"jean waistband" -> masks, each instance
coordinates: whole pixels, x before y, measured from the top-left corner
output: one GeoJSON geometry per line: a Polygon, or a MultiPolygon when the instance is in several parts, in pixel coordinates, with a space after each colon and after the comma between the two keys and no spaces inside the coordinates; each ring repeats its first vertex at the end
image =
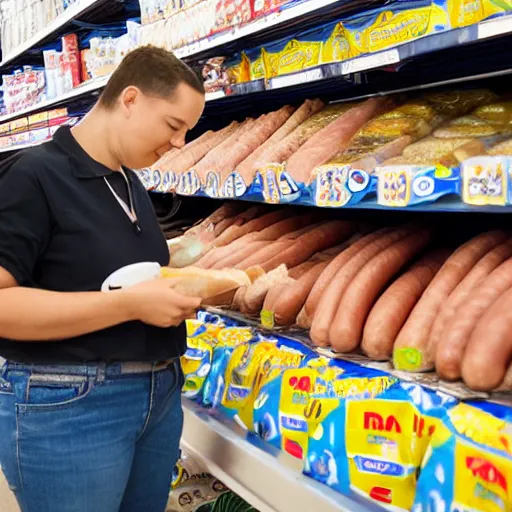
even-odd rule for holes
{"type": "Polygon", "coordinates": [[[154,372],[162,371],[172,367],[176,368],[179,364],[179,357],[157,362],[115,362],[111,363],[97,362],[78,364],[27,364],[10,361],[0,358],[0,363],[4,371],[25,371],[35,374],[50,374],[80,376],[107,378],[113,378],[132,375],[143,374],[148,374],[154,372]]]}

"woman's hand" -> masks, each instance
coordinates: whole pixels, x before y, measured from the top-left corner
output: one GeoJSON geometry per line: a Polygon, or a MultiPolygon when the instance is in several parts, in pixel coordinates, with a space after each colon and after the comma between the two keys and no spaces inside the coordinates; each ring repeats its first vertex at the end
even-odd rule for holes
{"type": "Polygon", "coordinates": [[[172,288],[172,282],[165,279],[154,279],[115,293],[118,293],[131,320],[137,320],[150,325],[164,328],[178,325],[188,318],[192,318],[202,302],[200,298],[190,297],[175,292],[172,288]]]}

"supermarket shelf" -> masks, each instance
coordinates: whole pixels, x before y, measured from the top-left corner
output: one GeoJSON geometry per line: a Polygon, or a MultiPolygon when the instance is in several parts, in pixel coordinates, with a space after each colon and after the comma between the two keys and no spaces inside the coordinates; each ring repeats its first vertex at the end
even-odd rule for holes
{"type": "Polygon", "coordinates": [[[3,67],[54,33],[69,23],[76,18],[103,1],[104,0],[80,0],[67,9],[39,32],[19,46],[9,54],[4,56],[3,60],[0,63],[0,67],[3,67]]]}
{"type": "Polygon", "coordinates": [[[226,97],[226,93],[223,91],[215,91],[217,92],[212,92],[206,93],[206,102],[208,102],[212,101],[226,97]]]}
{"type": "MultiPolygon", "coordinates": [[[[35,112],[44,110],[53,106],[73,100],[90,93],[97,93],[107,84],[109,77],[105,77],[87,83],[80,86],[57,98],[39,103],[15,113],[6,114],[0,117],[0,124],[16,118],[31,114],[35,112]]],[[[225,97],[227,95],[222,91],[210,93],[206,93],[206,102],[217,100],[225,97]]]]}
{"type": "MultiPolygon", "coordinates": [[[[387,50],[337,63],[324,65],[299,72],[274,78],[269,81],[267,90],[250,93],[228,95],[221,91],[207,94],[206,100],[210,104],[216,101],[229,102],[237,111],[239,102],[247,102],[253,106],[252,99],[265,95],[265,101],[270,100],[272,93],[276,98],[286,94],[282,89],[295,88],[301,95],[304,91],[310,94],[335,94],[339,97],[340,93],[346,98],[360,98],[374,94],[395,92],[399,83],[402,91],[411,90],[458,82],[470,79],[478,79],[510,73],[509,62],[506,70],[503,66],[493,69],[495,63],[489,58],[491,69],[486,69],[480,74],[476,68],[445,80],[430,76],[428,82],[420,85],[413,81],[410,85],[401,73],[387,73],[395,78],[389,84],[389,89],[385,90],[386,81],[381,79],[369,80],[360,77],[363,73],[381,69],[397,68],[416,61],[421,56],[434,56],[437,52],[460,48],[481,41],[485,44],[494,37],[512,34],[512,15],[471,26],[425,37],[387,50]],[[373,91],[372,84],[379,89],[373,91]],[[340,84],[341,77],[346,79],[340,84]]],[[[108,76],[82,85],[60,97],[40,103],[18,112],[0,116],[1,123],[59,104],[72,101],[83,95],[98,92],[107,84],[108,76]]],[[[221,39],[232,32],[209,41],[196,43],[176,52],[178,56],[183,57],[201,53],[215,43],[221,45],[232,38],[221,39]]],[[[319,9],[340,0],[320,0],[303,3],[279,14],[283,16],[297,9],[319,9]]],[[[254,31],[263,30],[273,24],[269,20],[270,25],[259,22],[237,29],[241,31],[253,27],[254,31]]],[[[451,62],[445,57],[445,71],[451,62]]],[[[416,81],[421,74],[413,72],[416,81]]],[[[444,76],[439,67],[439,76],[444,76]]],[[[294,100],[287,97],[287,101],[294,100]]]]}
{"type": "Polygon", "coordinates": [[[104,77],[86,83],[75,88],[62,96],[49,100],[38,103],[32,106],[14,113],[6,114],[0,117],[0,124],[16,118],[49,108],[54,106],[77,98],[83,95],[96,92],[103,88],[108,81],[109,77],[104,77]]]}
{"type": "Polygon", "coordinates": [[[220,415],[205,409],[184,398],[183,402],[185,421],[182,439],[182,448],[193,457],[204,463],[208,470],[232,490],[247,501],[260,512],[310,512],[314,510],[325,512],[365,512],[382,510],[361,497],[355,496],[348,497],[335,492],[328,488],[301,474],[301,462],[287,454],[277,450],[233,423],[223,419],[220,415]]]}
{"type": "Polygon", "coordinates": [[[310,0],[274,13],[270,14],[245,25],[222,33],[215,37],[210,38],[206,38],[173,51],[180,58],[188,58],[195,55],[227,44],[232,42],[269,29],[276,26],[299,18],[337,3],[341,3],[340,0],[310,0]]]}

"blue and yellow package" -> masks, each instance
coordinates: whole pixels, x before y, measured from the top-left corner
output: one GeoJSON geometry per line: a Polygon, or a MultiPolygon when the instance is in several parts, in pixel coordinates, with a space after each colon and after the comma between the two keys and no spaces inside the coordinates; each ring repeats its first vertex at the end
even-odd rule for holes
{"type": "Polygon", "coordinates": [[[265,49],[261,47],[257,47],[246,51],[246,55],[249,61],[250,80],[253,81],[259,80],[267,78],[268,72],[266,69],[266,65],[264,57],[266,53],[265,49]]]}
{"type": "Polygon", "coordinates": [[[486,403],[461,403],[449,411],[443,424],[433,435],[422,465],[413,512],[436,512],[440,510],[446,510],[462,512],[506,512],[512,510],[512,408],[486,403]]]}
{"type": "MultiPolygon", "coordinates": [[[[378,503],[387,510],[410,511],[414,498],[418,471],[430,437],[441,423],[447,407],[455,405],[455,400],[423,389],[419,386],[400,382],[395,379],[389,379],[386,386],[378,386],[372,398],[364,394],[359,396],[351,395],[323,421],[321,431],[310,439],[305,469],[306,474],[343,493],[355,492],[378,503]]],[[[368,377],[366,381],[370,383],[376,378],[368,377]]]]}
{"type": "Polygon", "coordinates": [[[398,0],[388,5],[381,7],[347,18],[343,23],[349,35],[350,44],[352,49],[360,54],[366,54],[385,50],[437,32],[449,30],[450,26],[448,15],[445,9],[434,1],[426,0],[409,1],[405,0],[398,0]]]}
{"type": "Polygon", "coordinates": [[[369,370],[364,372],[372,376],[373,380],[360,379],[361,368],[351,363],[332,360],[317,356],[306,361],[304,367],[286,370],[281,376],[262,387],[256,400],[254,415],[254,427],[258,435],[273,445],[300,459],[304,459],[308,451],[309,438],[318,436],[322,430],[322,422],[334,410],[340,406],[341,401],[349,396],[358,395],[373,396],[395,380],[387,375],[369,370]]]}
{"type": "Polygon", "coordinates": [[[345,27],[341,20],[333,25],[328,26],[329,35],[322,46],[321,55],[321,61],[323,64],[344,61],[359,56],[360,52],[351,41],[351,34],[345,27]]]}
{"type": "Polygon", "coordinates": [[[197,399],[200,395],[204,385],[206,377],[208,376],[211,368],[213,348],[217,343],[217,335],[221,328],[219,324],[207,323],[200,320],[193,320],[191,319],[186,321],[187,337],[187,349],[185,353],[181,358],[181,364],[184,375],[185,381],[182,391],[183,395],[190,399],[197,399]]]}
{"type": "Polygon", "coordinates": [[[225,388],[222,403],[222,410],[228,413],[231,417],[235,417],[251,431],[254,424],[253,416],[255,404],[260,388],[267,382],[280,376],[285,368],[297,368],[301,366],[307,356],[303,351],[281,344],[276,340],[265,339],[256,343],[237,347],[232,354],[225,373],[225,388]]]}
{"type": "Polygon", "coordinates": [[[202,404],[203,406],[216,408],[220,406],[224,392],[224,379],[227,366],[235,348],[241,345],[246,344],[258,338],[251,327],[225,326],[219,330],[217,337],[217,343],[212,352],[211,369],[204,383],[202,395],[202,404]]]}
{"type": "Polygon", "coordinates": [[[439,3],[444,6],[449,16],[450,24],[452,29],[472,25],[484,20],[506,14],[512,11],[512,2],[509,0],[445,0],[447,1],[440,0],[439,3]]]}
{"type": "Polygon", "coordinates": [[[235,54],[226,64],[228,77],[231,85],[235,84],[239,84],[247,82],[251,80],[251,66],[249,58],[246,53],[242,51],[240,54],[235,54]]]}

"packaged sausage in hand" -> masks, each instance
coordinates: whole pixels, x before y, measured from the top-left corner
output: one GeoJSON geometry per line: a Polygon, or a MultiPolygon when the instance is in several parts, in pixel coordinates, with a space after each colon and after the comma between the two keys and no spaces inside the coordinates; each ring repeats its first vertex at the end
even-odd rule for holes
{"type": "Polygon", "coordinates": [[[165,267],[161,269],[161,277],[171,281],[174,290],[184,295],[199,297],[205,300],[237,289],[243,286],[249,286],[255,278],[263,273],[253,269],[246,271],[234,269],[217,270],[209,269],[204,269],[197,267],[187,267],[179,269],[165,267]]]}

